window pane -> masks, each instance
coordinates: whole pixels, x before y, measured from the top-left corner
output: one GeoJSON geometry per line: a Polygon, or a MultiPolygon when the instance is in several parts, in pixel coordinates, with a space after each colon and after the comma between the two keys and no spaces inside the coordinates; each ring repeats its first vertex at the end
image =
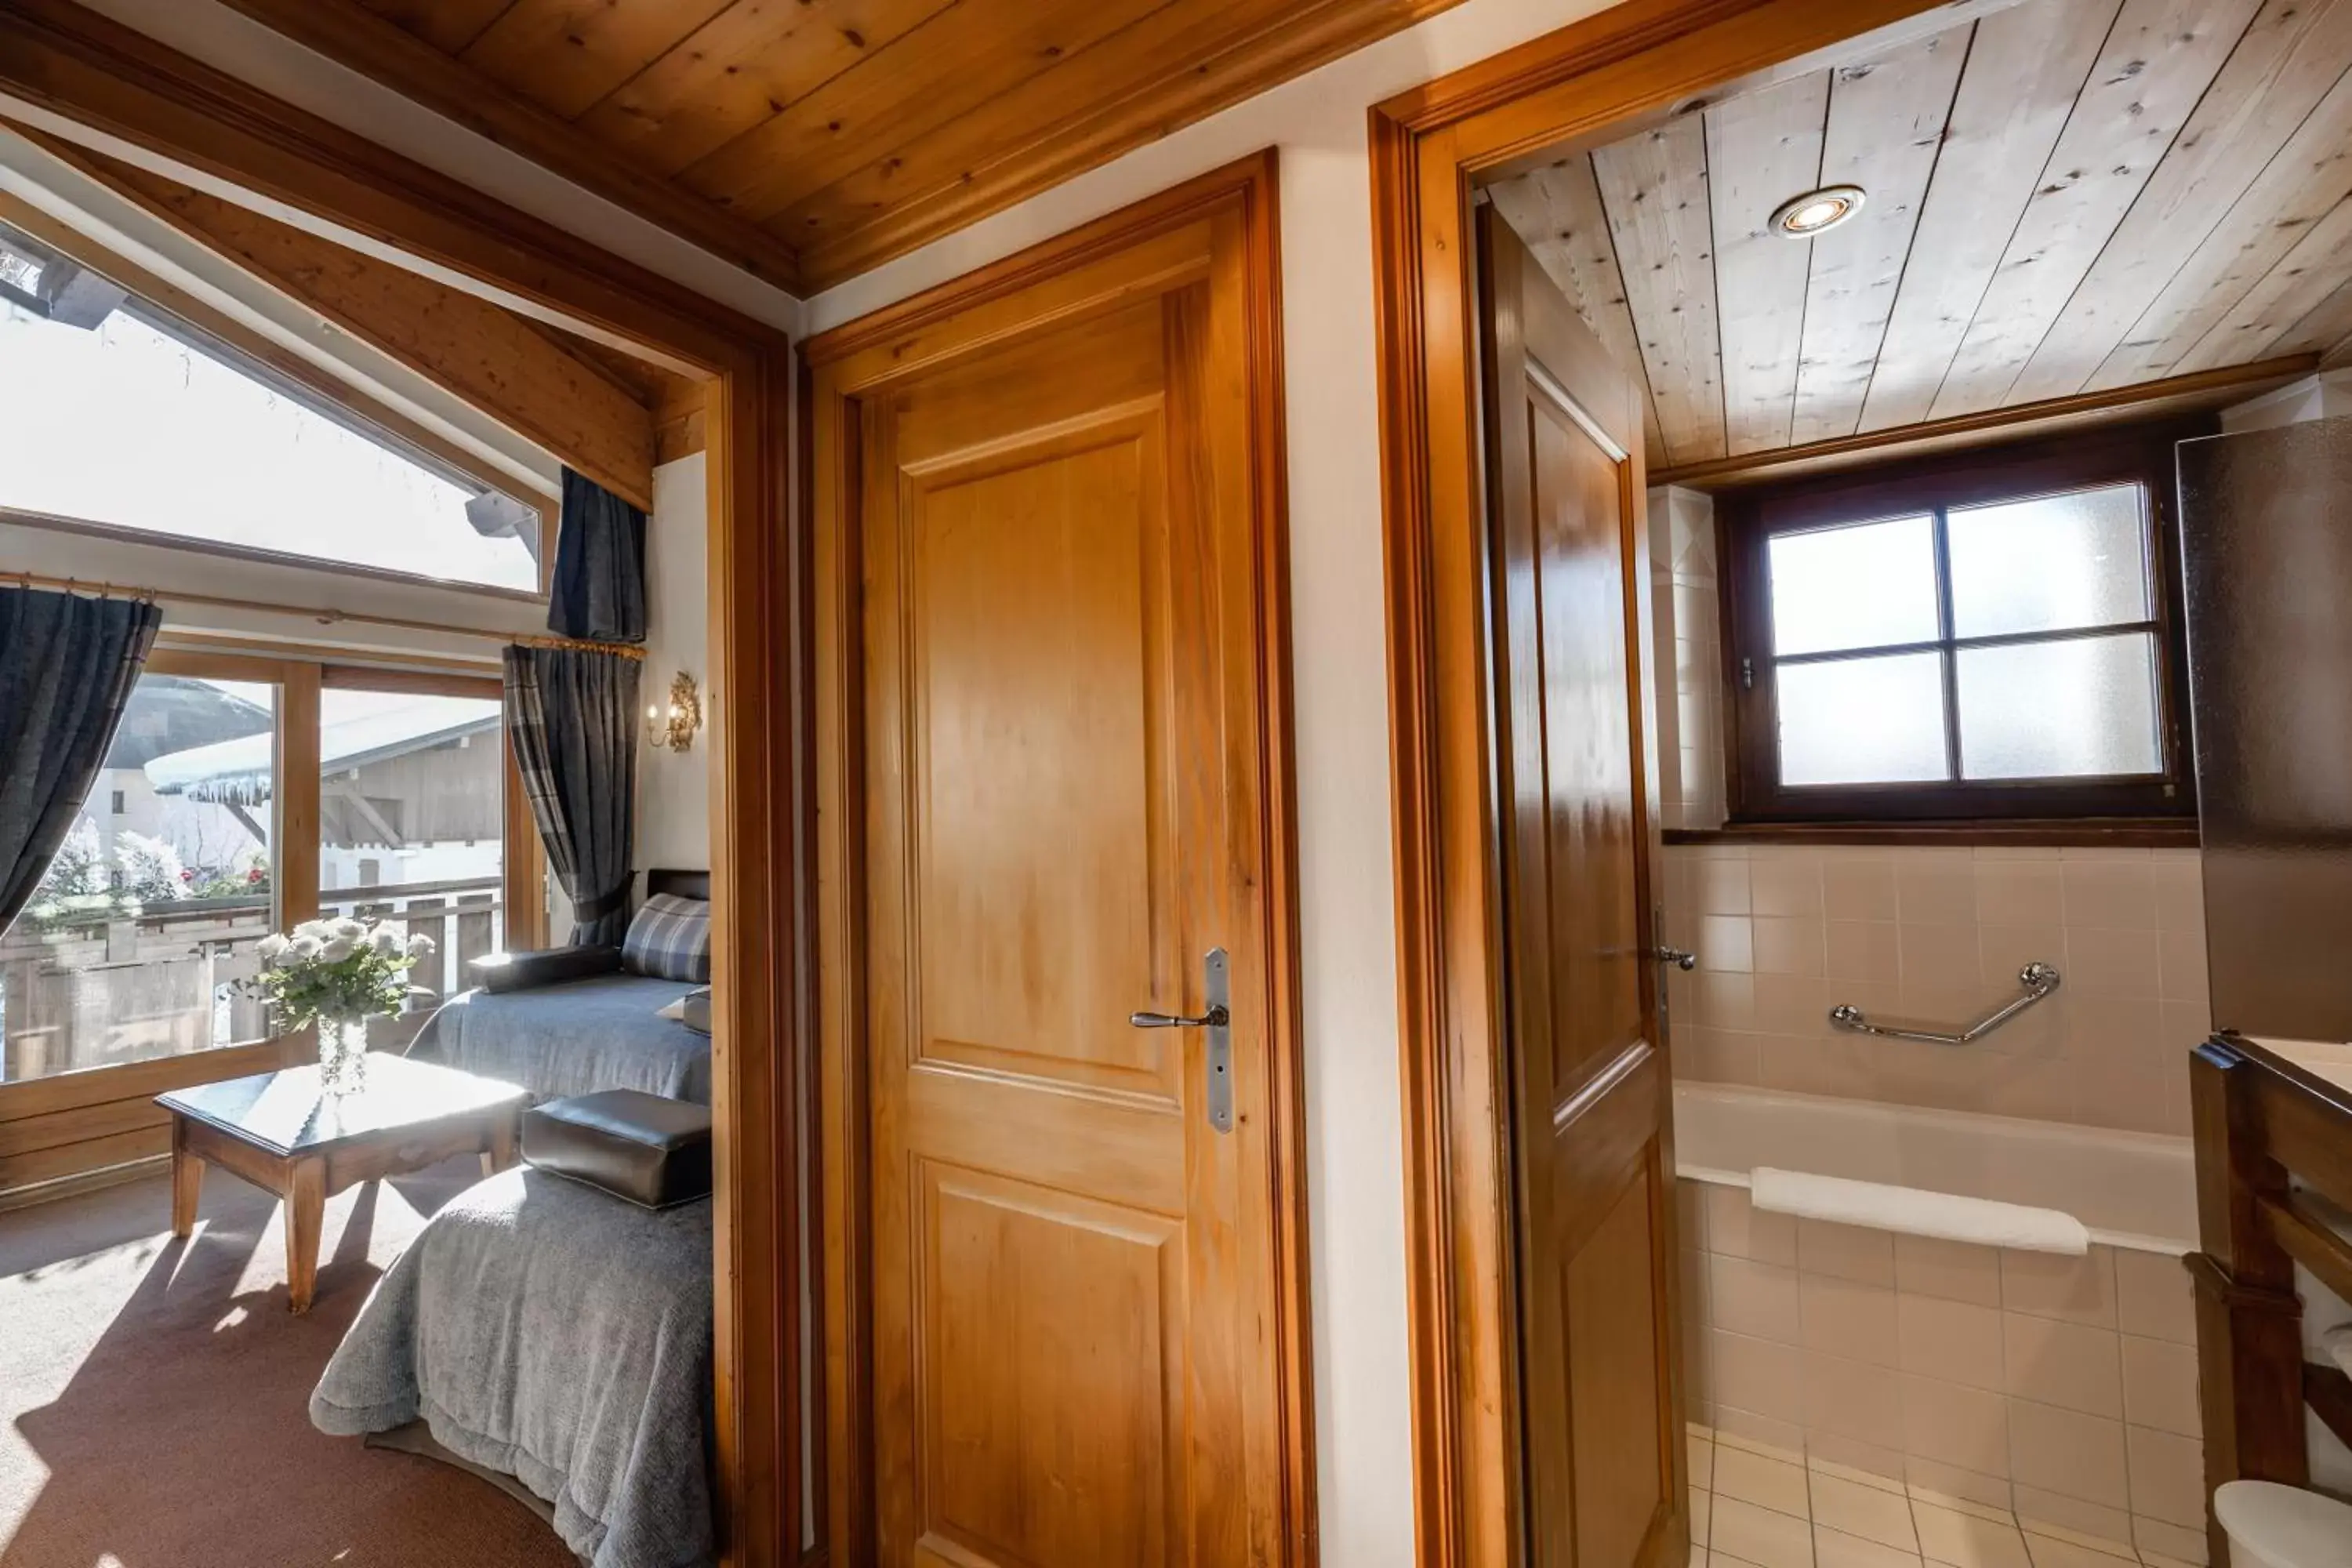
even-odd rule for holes
{"type": "Polygon", "coordinates": [[[1948,520],[1955,632],[1964,637],[2097,626],[2150,619],[2141,487],[2125,484],[1990,506],[1950,510],[1948,520]]]}
{"type": "Polygon", "coordinates": [[[1936,653],[1923,653],[1780,666],[1777,672],[1781,780],[1789,785],[1940,781],[1948,778],[1940,657],[1936,653]]]}
{"type": "Polygon", "coordinates": [[[1932,641],[1939,636],[1932,519],[1923,516],[1772,536],[1768,546],[1775,652],[1781,656],[1932,641]]]}
{"type": "Polygon", "coordinates": [[[535,592],[535,544],[514,532],[514,508],[485,510],[481,529],[467,518],[468,491],[120,309],[93,330],[58,323],[0,302],[0,505],[194,540],[250,547],[429,577],[535,592]]]}
{"type": "Polygon", "coordinates": [[[1963,650],[1958,654],[1958,679],[1963,775],[1970,780],[2149,774],[2160,773],[2155,645],[2151,634],[2137,634],[1963,650]]]}
{"type": "Polygon", "coordinates": [[[504,758],[501,702],[495,699],[337,689],[321,692],[320,902],[322,914],[390,918],[434,939],[436,952],[411,972],[412,984],[443,997],[464,986],[465,962],[503,946],[502,858],[504,758]]]}
{"type": "Polygon", "coordinates": [[[192,1052],[267,1037],[262,1004],[236,994],[233,983],[258,973],[251,950],[273,928],[271,820],[274,688],[149,673],[140,679],[92,791],[27,909],[0,942],[0,1080],[12,1081],[192,1052]],[[219,789],[192,788],[189,781],[215,773],[208,758],[237,758],[241,764],[219,789]]]}

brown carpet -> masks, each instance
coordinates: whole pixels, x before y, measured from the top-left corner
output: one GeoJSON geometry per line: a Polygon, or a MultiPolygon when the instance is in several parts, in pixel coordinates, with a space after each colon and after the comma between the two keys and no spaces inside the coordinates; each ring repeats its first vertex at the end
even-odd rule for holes
{"type": "Polygon", "coordinates": [[[317,1301],[307,1318],[287,1314],[282,1223],[273,1200],[227,1173],[208,1173],[201,1227],[186,1244],[169,1236],[169,1184],[159,1177],[0,1215],[0,1568],[578,1568],[546,1525],[485,1482],[430,1461],[319,1434],[307,1421],[307,1398],[323,1365],[374,1281],[432,1212],[478,1174],[470,1157],[415,1176],[352,1189],[329,1202],[317,1301]]]}

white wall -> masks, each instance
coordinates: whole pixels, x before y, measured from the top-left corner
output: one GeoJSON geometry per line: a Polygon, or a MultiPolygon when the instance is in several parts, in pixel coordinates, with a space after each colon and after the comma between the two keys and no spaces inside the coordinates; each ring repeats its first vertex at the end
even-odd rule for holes
{"type": "Polygon", "coordinates": [[[1401,1094],[1377,414],[1367,108],[1378,100],[1603,8],[1598,0],[1468,0],[1467,4],[1163,140],[808,302],[812,331],[844,321],[1272,144],[1279,148],[1292,578],[1316,1418],[1323,1561],[1349,1568],[1378,1568],[1413,1561],[1401,1094]]]}
{"type": "Polygon", "coordinates": [[[719,694],[709,689],[708,640],[706,457],[698,454],[661,466],[654,471],[654,508],[648,521],[646,559],[649,626],[639,707],[664,704],[671,679],[680,670],[691,675],[702,690],[706,727],[685,754],[645,745],[639,752],[635,862],[640,868],[708,868],[709,865],[709,719],[719,694]]]}

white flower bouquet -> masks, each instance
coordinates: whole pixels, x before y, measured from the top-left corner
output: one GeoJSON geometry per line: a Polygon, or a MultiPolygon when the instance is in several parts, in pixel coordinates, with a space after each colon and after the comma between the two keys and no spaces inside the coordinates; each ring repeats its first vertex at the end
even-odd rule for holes
{"type": "Polygon", "coordinates": [[[244,984],[249,994],[268,999],[284,1027],[303,1028],[321,1021],[350,1022],[398,1012],[405,998],[409,968],[435,951],[431,939],[393,924],[345,918],[303,922],[288,934],[265,936],[255,949],[265,968],[260,974],[244,984]]]}

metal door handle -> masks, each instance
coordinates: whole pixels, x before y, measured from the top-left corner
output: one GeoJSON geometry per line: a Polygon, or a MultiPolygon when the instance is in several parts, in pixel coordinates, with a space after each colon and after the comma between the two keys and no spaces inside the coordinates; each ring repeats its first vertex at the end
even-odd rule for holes
{"type": "Polygon", "coordinates": [[[1696,966],[1697,956],[1693,952],[1670,947],[1660,947],[1652,951],[1651,956],[1659,962],[1670,964],[1685,972],[1692,971],[1696,966]]]}
{"type": "Polygon", "coordinates": [[[1234,1121],[1230,1031],[1228,954],[1220,947],[1211,949],[1204,958],[1204,1011],[1196,1016],[1148,1011],[1131,1012],[1129,1022],[1137,1028],[1203,1028],[1208,1031],[1205,1056],[1205,1098],[1208,1121],[1219,1132],[1231,1132],[1234,1121]]]}

